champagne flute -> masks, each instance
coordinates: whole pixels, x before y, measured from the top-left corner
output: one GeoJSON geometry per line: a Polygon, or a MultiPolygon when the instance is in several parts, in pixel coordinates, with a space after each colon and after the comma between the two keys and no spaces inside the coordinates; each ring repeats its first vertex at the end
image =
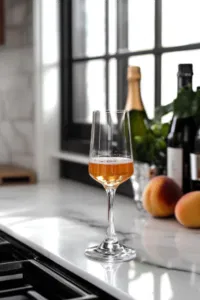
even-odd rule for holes
{"type": "Polygon", "coordinates": [[[103,242],[99,245],[85,249],[85,255],[95,260],[111,262],[127,261],[133,259],[136,255],[135,250],[120,244],[115,231],[114,222],[113,206],[116,190],[119,185],[127,180],[132,176],[134,169],[132,153],[131,138],[129,114],[127,111],[106,111],[102,112],[98,111],[93,111],[93,119],[91,135],[89,166],[89,175],[98,182],[102,184],[106,191],[108,199],[108,227],[106,236],[103,242]]]}

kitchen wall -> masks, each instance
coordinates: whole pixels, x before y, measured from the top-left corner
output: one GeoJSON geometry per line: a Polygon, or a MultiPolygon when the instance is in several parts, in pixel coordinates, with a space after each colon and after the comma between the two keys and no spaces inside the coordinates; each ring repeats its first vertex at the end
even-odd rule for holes
{"type": "Polygon", "coordinates": [[[34,104],[33,83],[34,76],[33,53],[33,0],[5,0],[5,13],[6,26],[5,30],[6,42],[4,46],[0,46],[0,163],[13,163],[28,167],[34,167],[34,104]]]}

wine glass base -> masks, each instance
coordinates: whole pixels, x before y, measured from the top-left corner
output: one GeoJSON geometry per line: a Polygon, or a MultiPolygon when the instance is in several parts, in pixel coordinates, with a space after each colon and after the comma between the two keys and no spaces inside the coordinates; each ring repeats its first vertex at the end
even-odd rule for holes
{"type": "Polygon", "coordinates": [[[136,258],[136,252],[134,249],[118,244],[118,246],[116,250],[114,251],[108,251],[108,249],[101,247],[104,245],[102,244],[98,246],[96,246],[90,247],[85,250],[85,254],[88,258],[99,261],[106,262],[119,262],[128,261],[132,260],[136,258]]]}

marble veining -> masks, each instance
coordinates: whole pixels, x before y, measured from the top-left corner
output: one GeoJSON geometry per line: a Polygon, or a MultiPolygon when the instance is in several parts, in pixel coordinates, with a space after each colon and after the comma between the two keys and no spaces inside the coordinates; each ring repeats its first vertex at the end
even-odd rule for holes
{"type": "Polygon", "coordinates": [[[154,219],[146,214],[138,212],[133,202],[128,198],[118,195],[115,204],[115,222],[119,239],[125,244],[135,248],[137,252],[137,257],[134,261],[111,265],[92,261],[84,256],[85,248],[101,242],[105,235],[107,206],[105,192],[101,189],[94,188],[67,180],[51,184],[41,184],[33,186],[13,187],[2,187],[0,194],[0,228],[68,269],[112,294],[118,299],[152,300],[191,299],[200,299],[200,231],[185,229],[173,219],[154,219]]]}

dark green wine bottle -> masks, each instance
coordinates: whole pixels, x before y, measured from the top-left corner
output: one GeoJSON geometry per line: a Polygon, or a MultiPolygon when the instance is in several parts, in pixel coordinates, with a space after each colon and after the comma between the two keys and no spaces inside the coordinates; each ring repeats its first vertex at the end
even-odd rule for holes
{"type": "Polygon", "coordinates": [[[191,179],[191,187],[192,191],[196,191],[196,190],[200,191],[200,87],[197,87],[197,89],[195,97],[193,103],[193,112],[195,116],[195,121],[198,129],[196,134],[194,146],[194,153],[191,153],[190,156],[191,179]]]}
{"type": "Polygon", "coordinates": [[[200,129],[200,88],[198,85],[197,89],[196,94],[194,98],[192,108],[192,112],[195,117],[195,121],[198,129],[199,127],[200,129]]]}
{"type": "Polygon", "coordinates": [[[190,153],[193,152],[194,142],[196,131],[196,126],[195,121],[193,117],[190,113],[190,108],[192,107],[193,99],[192,84],[192,80],[193,72],[191,64],[180,64],[178,74],[178,94],[174,107],[174,113],[170,129],[167,140],[167,175],[176,181],[178,185],[182,188],[183,192],[185,193],[189,192],[191,188],[190,181],[190,153]],[[185,107],[184,102],[186,102],[186,106],[185,107]],[[177,107],[177,102],[179,104],[177,107]],[[190,103],[190,106],[187,104],[190,103]],[[177,99],[180,101],[176,101],[177,99]]]}
{"type": "Polygon", "coordinates": [[[200,126],[197,131],[196,137],[195,138],[194,151],[195,152],[190,154],[190,159],[191,177],[191,189],[192,191],[196,191],[196,190],[200,191],[200,126]]]}

